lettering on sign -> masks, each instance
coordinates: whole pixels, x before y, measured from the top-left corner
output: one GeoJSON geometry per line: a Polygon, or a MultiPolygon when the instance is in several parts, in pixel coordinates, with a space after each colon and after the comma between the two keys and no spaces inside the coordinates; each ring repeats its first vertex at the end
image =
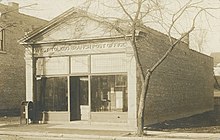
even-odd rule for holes
{"type": "Polygon", "coordinates": [[[124,43],[110,43],[94,44],[83,44],[77,45],[73,44],[67,45],[62,45],[51,47],[41,47],[35,48],[35,53],[38,54],[44,53],[61,52],[75,51],[92,50],[106,49],[117,48],[126,48],[126,43],[122,42],[124,43]]]}

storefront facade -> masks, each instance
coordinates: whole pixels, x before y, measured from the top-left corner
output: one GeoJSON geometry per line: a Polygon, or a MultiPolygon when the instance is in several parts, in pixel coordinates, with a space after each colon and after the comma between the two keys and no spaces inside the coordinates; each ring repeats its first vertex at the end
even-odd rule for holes
{"type": "MultiPolygon", "coordinates": [[[[123,39],[120,38],[116,39],[103,39],[100,41],[94,41],[90,44],[91,40],[86,43],[72,42],[41,44],[35,45],[34,50],[34,61],[29,59],[30,63],[27,63],[27,67],[34,63],[36,69],[32,69],[33,72],[30,72],[28,78],[35,72],[35,81],[34,83],[35,87],[31,90],[34,90],[33,95],[28,93],[27,100],[35,100],[38,112],[38,120],[41,120],[43,111],[46,114],[45,121],[52,122],[66,122],[80,120],[102,122],[125,123],[134,126],[136,125],[136,68],[132,48],[130,42],[123,39]]],[[[28,82],[27,83],[30,89],[33,85],[28,84],[33,82],[28,82]]],[[[28,61],[28,53],[26,59],[28,61]]],[[[32,81],[34,79],[28,79],[32,81]]]]}

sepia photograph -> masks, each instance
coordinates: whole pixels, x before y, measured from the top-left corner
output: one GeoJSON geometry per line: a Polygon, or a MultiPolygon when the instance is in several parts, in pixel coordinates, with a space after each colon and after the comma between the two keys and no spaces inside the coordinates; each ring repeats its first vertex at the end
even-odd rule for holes
{"type": "Polygon", "coordinates": [[[109,0],[0,0],[0,140],[141,140],[220,140],[220,0],[109,0]]]}

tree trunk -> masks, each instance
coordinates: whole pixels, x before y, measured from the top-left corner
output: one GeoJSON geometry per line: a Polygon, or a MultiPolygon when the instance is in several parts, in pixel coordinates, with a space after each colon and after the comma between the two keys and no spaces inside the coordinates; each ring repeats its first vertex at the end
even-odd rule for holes
{"type": "Polygon", "coordinates": [[[138,128],[137,133],[138,136],[143,136],[144,132],[143,133],[144,121],[144,111],[146,99],[146,96],[149,85],[149,83],[152,72],[148,70],[146,75],[145,78],[144,82],[142,84],[141,93],[139,102],[138,115],[137,121],[138,125],[137,123],[138,128]]]}
{"type": "MultiPolygon", "coordinates": [[[[144,83],[142,79],[142,87],[139,103],[138,113],[137,124],[138,129],[137,131],[137,135],[139,136],[143,136],[144,118],[144,111],[146,99],[146,97],[148,90],[150,78],[152,74],[160,64],[164,63],[163,62],[169,55],[177,44],[187,35],[192,31],[193,31],[194,27],[192,27],[191,30],[190,30],[185,34],[173,43],[170,47],[165,53],[151,68],[147,70],[147,73],[145,77],[144,78],[144,83]]],[[[141,66],[139,58],[136,49],[135,51],[136,55],[136,59],[139,61],[138,66],[141,68],[141,66]]],[[[144,69],[139,69],[141,76],[143,76],[143,70],[144,69]]],[[[136,48],[136,43],[135,46],[136,48]]]]}

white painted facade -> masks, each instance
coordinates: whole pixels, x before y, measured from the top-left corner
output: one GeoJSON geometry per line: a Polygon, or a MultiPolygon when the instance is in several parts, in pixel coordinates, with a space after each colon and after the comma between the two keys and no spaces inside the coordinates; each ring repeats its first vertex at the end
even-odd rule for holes
{"type": "MultiPolygon", "coordinates": [[[[90,44],[91,43],[77,45],[77,49],[70,49],[76,46],[76,45],[59,46],[50,46],[47,44],[46,46],[42,45],[34,49],[34,57],[37,58],[36,65],[36,78],[38,81],[42,77],[58,77],[62,76],[67,77],[68,81],[68,111],[48,111],[48,122],[63,122],[70,121],[70,88],[69,90],[70,78],[72,76],[79,76],[81,75],[90,77],[92,75],[106,75],[119,74],[124,73],[127,77],[128,107],[127,116],[126,114],[127,120],[126,121],[129,126],[136,126],[136,89],[136,67],[132,49],[129,41],[116,41],[112,42],[106,41],[108,42],[102,43],[97,42],[90,44]],[[84,46],[91,46],[87,48],[84,46]]],[[[33,82],[33,71],[34,71],[32,62],[31,55],[26,55],[26,80],[27,88],[26,99],[29,101],[34,101],[33,82]]],[[[91,91],[87,91],[89,92],[89,106],[82,105],[80,106],[81,112],[81,120],[91,120],[91,91]]],[[[119,98],[122,98],[122,94],[118,99],[116,106],[122,107],[122,105],[119,98]]]]}
{"type": "Polygon", "coordinates": [[[92,122],[105,122],[125,124],[134,128],[137,126],[137,116],[136,69],[136,64],[130,40],[121,35],[108,24],[100,22],[84,16],[81,17],[70,11],[59,17],[44,27],[36,34],[25,40],[26,52],[25,58],[26,62],[26,100],[35,102],[37,116],[36,117],[37,121],[58,122],[70,122],[76,120],[82,120],[92,122]],[[44,116],[42,121],[42,114],[44,111],[44,116]],[[59,18],[65,18],[62,20],[59,18]]]}

